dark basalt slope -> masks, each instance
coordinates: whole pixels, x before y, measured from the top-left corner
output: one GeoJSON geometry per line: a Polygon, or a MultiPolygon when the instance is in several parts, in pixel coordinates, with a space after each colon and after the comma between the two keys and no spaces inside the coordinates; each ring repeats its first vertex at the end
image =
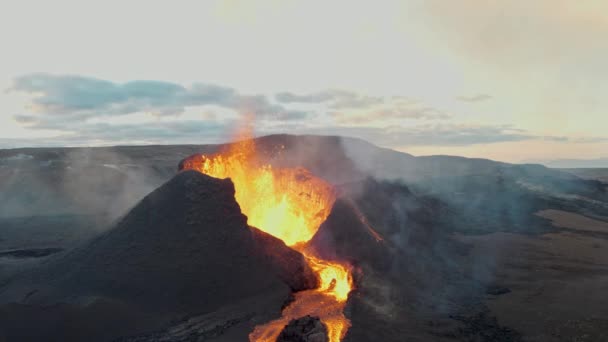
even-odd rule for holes
{"type": "MultiPolygon", "coordinates": [[[[311,288],[316,285],[316,279],[300,254],[285,246],[280,240],[247,225],[246,220],[234,198],[234,187],[230,180],[218,180],[191,170],[179,174],[145,198],[110,231],[88,244],[29,273],[14,279],[0,288],[0,330],[4,335],[34,340],[44,335],[44,340],[102,340],[159,329],[171,319],[191,314],[202,314],[216,310],[223,306],[267,293],[275,297],[277,293],[283,293],[285,298],[290,291],[311,288]],[[43,324],[34,331],[27,331],[28,322],[44,320],[56,321],[63,315],[56,326],[43,324]],[[66,323],[71,318],[76,318],[73,323],[66,323]]],[[[280,310],[281,302],[276,302],[276,311],[280,310]]]]}

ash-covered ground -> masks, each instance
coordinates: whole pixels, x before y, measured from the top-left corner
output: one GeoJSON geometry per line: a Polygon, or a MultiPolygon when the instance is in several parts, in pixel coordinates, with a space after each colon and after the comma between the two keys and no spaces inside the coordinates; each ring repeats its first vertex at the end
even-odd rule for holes
{"type": "MultiPolygon", "coordinates": [[[[331,213],[310,244],[328,259],[345,260],[356,266],[356,289],[351,295],[345,312],[353,324],[344,341],[608,341],[608,210],[608,185],[600,171],[583,173],[549,169],[539,165],[514,165],[486,160],[444,156],[417,157],[377,147],[361,140],[333,137],[276,135],[255,140],[262,159],[275,166],[302,166],[331,183],[340,194],[331,213]],[[381,239],[369,232],[371,226],[381,239]]],[[[217,152],[221,145],[0,150],[0,341],[245,341],[254,326],[277,317],[293,291],[314,287],[315,280],[300,255],[269,235],[248,227],[237,205],[231,183],[192,172],[177,172],[180,161],[192,154],[217,152]]],[[[318,322],[311,320],[293,323],[293,332],[310,328],[306,336],[319,336],[318,322]]]]}

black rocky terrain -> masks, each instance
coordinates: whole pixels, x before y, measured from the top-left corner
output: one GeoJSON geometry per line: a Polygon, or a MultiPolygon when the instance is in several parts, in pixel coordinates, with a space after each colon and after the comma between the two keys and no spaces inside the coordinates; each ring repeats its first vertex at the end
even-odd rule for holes
{"type": "Polygon", "coordinates": [[[290,321],[277,338],[277,342],[328,342],[329,340],[327,336],[327,329],[323,323],[318,318],[309,316],[306,316],[301,318],[290,321]]]}
{"type": "MultiPolygon", "coordinates": [[[[582,177],[537,165],[517,165],[486,160],[446,156],[419,157],[378,147],[357,139],[313,136],[275,135],[255,139],[263,159],[275,166],[303,167],[334,185],[340,194],[330,215],[308,247],[327,258],[348,261],[355,265],[356,287],[344,312],[353,321],[345,341],[608,341],[608,297],[603,295],[608,287],[608,185],[597,177],[582,177]]],[[[39,331],[55,337],[58,331],[71,331],[62,340],[80,340],[93,335],[99,340],[140,341],[244,341],[254,326],[277,317],[291,290],[312,286],[310,277],[291,277],[308,272],[297,255],[267,235],[247,227],[241,214],[221,215],[222,202],[232,213],[235,204],[226,181],[213,180],[225,201],[214,204],[208,199],[218,195],[207,192],[191,201],[186,195],[202,189],[181,184],[186,179],[206,179],[185,172],[153,193],[126,215],[130,207],[175,174],[175,165],[193,153],[214,153],[227,145],[190,145],[65,149],[25,149],[0,151],[0,229],[2,251],[61,248],[65,251],[39,258],[27,258],[29,267],[38,263],[38,269],[10,279],[0,273],[0,327],[7,340],[34,340],[39,331]],[[240,268],[225,260],[242,257],[244,266],[240,268]],[[233,251],[235,245],[255,250],[254,254],[233,251]],[[220,234],[208,227],[233,227],[220,234]],[[209,210],[216,210],[210,219],[198,216],[209,210]],[[105,229],[106,233],[88,243],[81,244],[105,229]],[[225,255],[224,260],[202,258],[211,255],[225,255]],[[215,250],[210,241],[225,247],[215,250]],[[191,210],[184,209],[184,201],[191,204],[191,210]],[[227,266],[225,273],[212,271],[227,266]],[[103,328],[91,322],[105,322],[103,328]],[[229,291],[239,295],[228,298],[229,291]]],[[[20,258],[0,258],[0,272],[5,260],[10,261],[12,275],[20,258]]],[[[294,322],[296,330],[309,324],[294,322]]]]}

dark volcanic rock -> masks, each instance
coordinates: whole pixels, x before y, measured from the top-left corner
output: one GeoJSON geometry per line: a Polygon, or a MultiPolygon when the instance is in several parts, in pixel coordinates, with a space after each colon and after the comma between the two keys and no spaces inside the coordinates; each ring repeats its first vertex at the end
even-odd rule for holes
{"type": "Polygon", "coordinates": [[[494,284],[492,284],[488,286],[486,290],[486,293],[492,295],[497,295],[495,296],[506,294],[511,292],[511,290],[509,288],[494,284]]]}
{"type": "Polygon", "coordinates": [[[283,281],[289,285],[294,292],[314,288],[318,285],[317,277],[304,260],[301,254],[285,246],[284,243],[271,235],[252,227],[250,227],[254,244],[254,254],[259,258],[272,267],[275,274],[279,276],[283,281]]]}
{"type": "Polygon", "coordinates": [[[48,256],[55,253],[61,252],[64,249],[60,248],[33,248],[31,249],[21,249],[5,251],[0,252],[0,258],[4,257],[13,258],[40,258],[48,256]]]}
{"type": "MultiPolygon", "coordinates": [[[[309,243],[309,247],[325,258],[346,261],[356,265],[365,264],[377,271],[386,272],[394,263],[395,255],[416,248],[416,257],[420,257],[420,252],[432,252],[433,246],[442,240],[438,227],[445,208],[440,202],[431,198],[414,195],[407,186],[398,183],[381,181],[368,178],[362,181],[345,184],[339,187],[340,196],[335,203],[329,216],[309,243]]],[[[400,255],[397,259],[404,258],[400,255]]]]}
{"type": "Polygon", "coordinates": [[[455,334],[459,340],[475,342],[519,342],[523,341],[521,334],[513,329],[499,325],[495,317],[492,317],[487,311],[483,311],[472,316],[455,316],[452,318],[465,324],[463,327],[459,328],[455,334]]]}
{"type": "Polygon", "coordinates": [[[293,320],[286,326],[277,338],[277,342],[328,342],[327,327],[316,317],[306,316],[301,318],[293,320]]]}
{"type": "Polygon", "coordinates": [[[385,269],[389,267],[391,262],[390,251],[388,250],[383,238],[376,233],[371,226],[367,225],[365,219],[357,210],[352,201],[347,198],[339,198],[334,204],[331,212],[326,221],[322,224],[317,232],[309,242],[308,247],[317,255],[325,259],[332,260],[345,261],[354,265],[365,263],[377,269],[385,269]]]}
{"type": "Polygon", "coordinates": [[[398,182],[377,180],[370,177],[360,182],[343,185],[340,189],[344,196],[352,199],[355,205],[361,213],[379,234],[402,248],[408,248],[412,245],[428,247],[439,238],[438,229],[443,218],[451,214],[445,204],[433,197],[414,194],[405,184],[398,182]]]}
{"type": "MultiPolygon", "coordinates": [[[[113,332],[119,336],[144,331],[148,328],[140,314],[154,312],[146,319],[157,330],[161,321],[183,314],[211,312],[226,304],[264,293],[284,293],[286,298],[291,289],[302,289],[314,287],[316,280],[300,254],[285,246],[280,240],[248,226],[234,198],[234,187],[230,180],[219,180],[191,170],[179,174],[145,198],[109,232],[86,245],[34,271],[17,278],[0,288],[0,303],[15,303],[33,308],[63,303],[74,306],[89,306],[101,302],[114,304],[123,312],[130,312],[135,317],[121,318],[125,322],[113,332]],[[284,263],[277,263],[273,258],[280,258],[284,263]]],[[[0,317],[0,331],[6,330],[5,334],[17,338],[21,332],[13,329],[24,324],[9,325],[5,322],[17,321],[26,322],[28,318],[45,319],[42,313],[13,315],[17,310],[0,310],[9,317],[0,317]]],[[[92,329],[78,328],[85,331],[76,337],[95,336],[100,340],[108,338],[107,333],[99,336],[91,333],[106,325],[113,326],[112,317],[104,317],[107,321],[87,322],[92,329]]],[[[73,338],[73,334],[52,330],[38,332],[38,336],[59,336],[73,338]]],[[[69,311],[79,311],[71,306],[69,311]]],[[[282,301],[276,304],[278,311],[282,301]]]]}

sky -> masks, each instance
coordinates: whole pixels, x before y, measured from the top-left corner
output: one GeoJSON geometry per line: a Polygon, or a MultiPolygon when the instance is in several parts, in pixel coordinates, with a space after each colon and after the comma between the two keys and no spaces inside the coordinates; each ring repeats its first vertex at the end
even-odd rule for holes
{"type": "Polygon", "coordinates": [[[6,0],[0,6],[0,148],[32,146],[82,146],[143,144],[214,143],[229,140],[235,125],[245,117],[254,117],[256,134],[285,133],[346,135],[365,139],[375,144],[418,155],[449,154],[514,162],[608,158],[608,1],[516,0],[306,1],[277,0],[175,1],[50,1],[6,0]]]}

